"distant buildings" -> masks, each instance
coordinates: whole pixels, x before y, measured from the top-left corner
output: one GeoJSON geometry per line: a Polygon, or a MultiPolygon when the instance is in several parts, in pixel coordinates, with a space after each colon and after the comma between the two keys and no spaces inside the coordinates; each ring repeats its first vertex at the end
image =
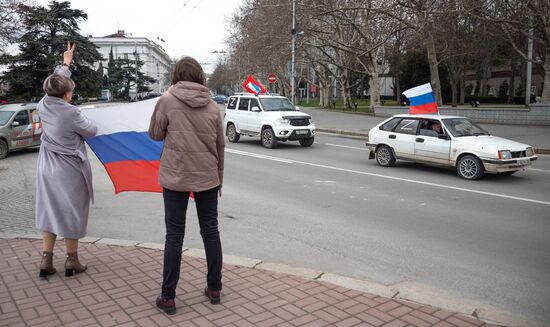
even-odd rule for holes
{"type": "MultiPolygon", "coordinates": [[[[141,68],[141,72],[157,80],[150,87],[153,93],[162,93],[171,85],[168,77],[171,67],[172,61],[161,46],[150,40],[144,37],[135,37],[127,36],[123,30],[119,30],[117,33],[103,37],[89,37],[89,40],[94,44],[100,48],[98,50],[104,59],[103,64],[106,73],[106,69],[108,65],[109,54],[112,48],[114,58],[122,58],[135,59],[136,51],[139,60],[143,61],[144,65],[141,68]]],[[[130,93],[137,97],[135,88],[130,93]]]]}

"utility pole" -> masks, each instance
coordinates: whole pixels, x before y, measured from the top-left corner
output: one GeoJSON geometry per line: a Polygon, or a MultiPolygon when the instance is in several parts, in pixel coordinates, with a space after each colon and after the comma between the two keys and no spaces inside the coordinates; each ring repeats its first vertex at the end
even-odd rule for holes
{"type": "Polygon", "coordinates": [[[525,102],[526,106],[529,106],[531,98],[531,92],[532,70],[532,66],[533,44],[533,35],[532,18],[530,18],[530,25],[528,41],[528,50],[526,68],[526,95],[525,102]]]}
{"type": "Polygon", "coordinates": [[[138,57],[137,46],[137,42],[135,42],[135,65],[136,83],[136,99],[137,101],[138,93],[138,57]]]}
{"type": "Polygon", "coordinates": [[[292,49],[291,66],[291,101],[294,105],[295,103],[295,50],[296,28],[296,19],[295,4],[295,0],[292,0],[292,25],[291,32],[292,40],[291,45],[292,49]]]}

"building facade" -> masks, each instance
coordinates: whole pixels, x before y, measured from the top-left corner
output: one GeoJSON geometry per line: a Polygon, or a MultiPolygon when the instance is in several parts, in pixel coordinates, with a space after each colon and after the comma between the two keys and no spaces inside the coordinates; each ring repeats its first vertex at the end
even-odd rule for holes
{"type": "MultiPolygon", "coordinates": [[[[144,37],[133,37],[126,35],[124,31],[120,30],[117,33],[103,37],[89,37],[90,41],[97,46],[100,53],[104,57],[103,65],[106,75],[108,66],[109,54],[112,48],[114,58],[123,58],[133,60],[137,58],[144,63],[140,70],[144,74],[157,80],[148,86],[152,89],[151,93],[156,93],[160,94],[167,90],[170,85],[170,82],[168,77],[173,63],[162,47],[154,42],[144,37]]],[[[130,92],[132,98],[138,96],[134,87],[130,92]]],[[[95,68],[99,67],[99,61],[95,68]]],[[[140,94],[141,97],[147,94],[140,94]]]]}

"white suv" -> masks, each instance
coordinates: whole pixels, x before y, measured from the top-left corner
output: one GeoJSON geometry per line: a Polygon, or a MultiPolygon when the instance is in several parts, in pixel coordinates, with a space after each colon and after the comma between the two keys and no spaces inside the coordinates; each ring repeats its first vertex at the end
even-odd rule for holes
{"type": "Polygon", "coordinates": [[[277,146],[278,141],[298,141],[302,146],[307,147],[311,146],[314,142],[315,126],[310,115],[301,112],[285,97],[273,94],[265,95],[257,95],[248,94],[235,94],[228,99],[224,117],[224,122],[226,129],[226,134],[230,142],[238,142],[241,135],[255,136],[260,136],[262,144],[267,148],[273,148],[277,146]]]}

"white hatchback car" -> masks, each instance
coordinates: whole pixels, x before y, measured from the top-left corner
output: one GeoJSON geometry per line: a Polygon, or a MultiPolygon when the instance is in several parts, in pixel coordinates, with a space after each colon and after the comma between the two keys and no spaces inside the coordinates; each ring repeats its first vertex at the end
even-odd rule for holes
{"type": "Polygon", "coordinates": [[[370,150],[369,159],[376,159],[379,165],[388,167],[393,165],[397,159],[409,160],[433,164],[455,167],[459,176],[465,179],[474,180],[481,178],[485,172],[509,175],[529,167],[537,158],[531,146],[491,135],[487,132],[466,118],[454,116],[430,115],[413,115],[405,114],[391,117],[373,128],[369,131],[366,146],[370,150]]]}
{"type": "Polygon", "coordinates": [[[226,134],[230,142],[238,142],[241,135],[256,136],[260,136],[262,144],[268,148],[272,148],[276,147],[279,141],[298,141],[302,146],[307,147],[311,146],[314,142],[315,126],[310,115],[299,111],[286,97],[271,94],[263,95],[246,94],[245,93],[232,95],[228,100],[224,118],[224,122],[226,129],[226,134]]]}

